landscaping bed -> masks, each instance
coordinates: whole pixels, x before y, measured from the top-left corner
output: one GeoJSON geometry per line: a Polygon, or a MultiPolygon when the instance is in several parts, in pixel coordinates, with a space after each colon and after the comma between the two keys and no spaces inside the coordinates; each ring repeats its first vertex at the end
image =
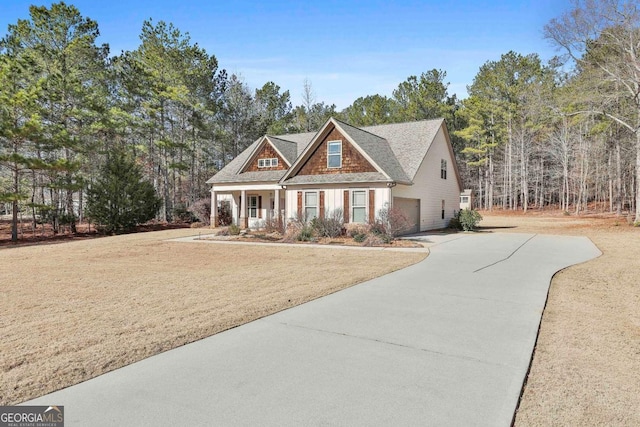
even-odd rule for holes
{"type": "Polygon", "coordinates": [[[279,232],[275,231],[270,232],[257,230],[248,230],[236,235],[229,235],[228,228],[224,227],[214,230],[214,234],[201,237],[199,238],[203,240],[217,240],[247,242],[295,244],[318,245],[355,246],[381,247],[386,248],[423,248],[422,244],[416,241],[405,239],[396,238],[388,242],[386,242],[381,239],[372,239],[365,243],[364,241],[359,242],[348,236],[326,237],[312,237],[307,240],[293,240],[279,232]]]}

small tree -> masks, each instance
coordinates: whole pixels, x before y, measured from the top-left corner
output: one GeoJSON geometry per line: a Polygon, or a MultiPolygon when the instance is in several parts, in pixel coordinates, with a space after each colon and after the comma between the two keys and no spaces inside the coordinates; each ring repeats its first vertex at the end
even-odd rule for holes
{"type": "Polygon", "coordinates": [[[390,207],[387,203],[385,207],[379,210],[377,219],[372,226],[376,229],[376,225],[382,229],[390,241],[403,233],[412,229],[416,224],[412,222],[404,211],[398,208],[390,207]]]}
{"type": "Polygon", "coordinates": [[[143,223],[153,218],[158,211],[161,201],[157,196],[154,188],[151,183],[144,181],[140,167],[131,160],[122,151],[110,155],[102,169],[100,175],[87,192],[87,216],[101,226],[106,233],[119,233],[132,228],[138,224],[143,223]]]}
{"type": "Polygon", "coordinates": [[[195,201],[187,210],[201,223],[206,226],[210,226],[211,208],[211,197],[207,197],[195,201]]]}

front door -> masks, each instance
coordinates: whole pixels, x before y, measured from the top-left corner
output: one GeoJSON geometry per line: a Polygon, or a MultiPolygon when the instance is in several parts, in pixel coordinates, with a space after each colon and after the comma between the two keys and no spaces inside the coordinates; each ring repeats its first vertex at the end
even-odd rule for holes
{"type": "Polygon", "coordinates": [[[248,216],[249,219],[257,219],[258,217],[258,196],[256,195],[249,195],[248,198],[247,202],[248,216]]]}

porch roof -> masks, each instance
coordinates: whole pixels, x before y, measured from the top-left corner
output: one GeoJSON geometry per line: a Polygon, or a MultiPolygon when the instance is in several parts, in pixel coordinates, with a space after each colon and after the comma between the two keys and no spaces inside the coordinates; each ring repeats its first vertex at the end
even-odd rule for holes
{"type": "Polygon", "coordinates": [[[215,180],[211,179],[207,183],[225,183],[248,182],[270,182],[277,183],[283,176],[286,171],[284,170],[272,170],[268,171],[245,172],[240,174],[230,174],[227,176],[213,176],[219,178],[215,180]]]}

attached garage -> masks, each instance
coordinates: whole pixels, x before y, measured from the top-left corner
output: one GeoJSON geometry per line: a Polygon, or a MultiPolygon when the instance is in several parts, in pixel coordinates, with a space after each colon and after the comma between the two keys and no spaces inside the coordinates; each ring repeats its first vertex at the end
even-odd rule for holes
{"type": "Polygon", "coordinates": [[[413,228],[404,233],[407,234],[416,233],[420,231],[420,199],[393,197],[393,207],[402,210],[407,216],[412,224],[414,224],[413,228]]]}

